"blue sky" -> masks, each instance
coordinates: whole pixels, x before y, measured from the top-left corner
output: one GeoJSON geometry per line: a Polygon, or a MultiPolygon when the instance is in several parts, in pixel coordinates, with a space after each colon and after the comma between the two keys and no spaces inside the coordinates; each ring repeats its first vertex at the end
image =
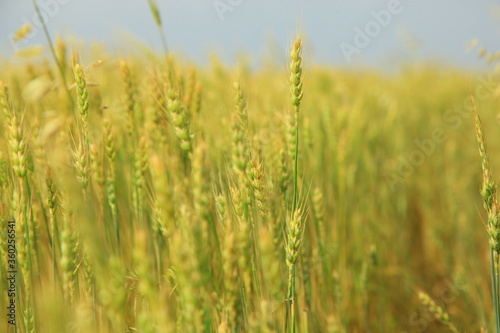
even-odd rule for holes
{"type": "MultiPolygon", "coordinates": [[[[429,60],[471,68],[482,68],[485,62],[477,57],[478,47],[483,46],[492,51],[500,50],[500,5],[494,1],[428,0],[413,1],[409,0],[369,1],[313,0],[305,1],[277,0],[158,0],[169,48],[195,62],[206,64],[212,51],[218,53],[224,61],[234,64],[237,54],[244,52],[250,55],[255,65],[272,52],[284,55],[299,26],[305,37],[307,55],[315,63],[349,67],[370,66],[389,68],[403,62],[429,60]],[[466,53],[467,43],[476,38],[480,41],[474,51],[466,53]]],[[[74,36],[87,41],[104,41],[109,49],[119,52],[130,45],[129,35],[156,49],[160,49],[160,39],[146,0],[37,0],[47,18],[47,25],[52,35],[58,33],[66,37],[74,36]]],[[[12,56],[17,46],[12,45],[11,36],[23,23],[31,22],[37,25],[31,0],[0,0],[0,55],[12,56]]],[[[21,46],[44,44],[45,40],[41,29],[36,29],[21,46]]]]}

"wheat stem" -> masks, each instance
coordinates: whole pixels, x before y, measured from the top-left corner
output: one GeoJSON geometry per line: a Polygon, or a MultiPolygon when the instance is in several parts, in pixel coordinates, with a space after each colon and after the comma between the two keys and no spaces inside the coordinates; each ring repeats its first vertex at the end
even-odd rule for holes
{"type": "Polygon", "coordinates": [[[38,18],[41,23],[45,36],[47,39],[51,53],[55,61],[64,85],[64,88],[71,104],[72,109],[74,109],[74,101],[69,89],[64,71],[62,66],[59,60],[49,33],[44,19],[36,0],[32,0],[33,5],[37,14],[38,18]]]}
{"type": "Polygon", "coordinates": [[[500,318],[499,279],[500,271],[498,259],[500,248],[500,219],[498,211],[497,190],[496,186],[492,179],[486,147],[484,133],[481,121],[476,109],[476,106],[473,98],[471,95],[470,100],[472,107],[472,113],[474,120],[480,155],[482,163],[483,178],[483,182],[481,190],[481,194],[483,198],[484,206],[488,216],[487,223],[487,231],[489,238],[490,252],[491,270],[492,292],[494,307],[494,312],[496,327],[496,332],[500,333],[500,318]]]}

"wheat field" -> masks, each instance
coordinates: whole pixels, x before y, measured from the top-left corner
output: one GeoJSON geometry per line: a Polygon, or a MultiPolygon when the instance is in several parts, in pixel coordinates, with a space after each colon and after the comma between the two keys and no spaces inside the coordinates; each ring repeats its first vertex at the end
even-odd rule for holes
{"type": "MultiPolygon", "coordinates": [[[[491,332],[499,332],[498,259],[500,229],[494,181],[500,174],[499,88],[497,72],[473,73],[439,64],[407,65],[394,75],[368,70],[355,72],[309,63],[307,39],[300,37],[290,41],[285,67],[269,64],[260,69],[222,64],[215,56],[209,66],[194,65],[171,52],[116,55],[91,46],[74,47],[61,38],[50,44],[54,51],[21,63],[3,59],[0,75],[0,240],[3,316],[0,332],[491,332]]],[[[153,17],[161,28],[159,14],[152,3],[153,17]]]]}

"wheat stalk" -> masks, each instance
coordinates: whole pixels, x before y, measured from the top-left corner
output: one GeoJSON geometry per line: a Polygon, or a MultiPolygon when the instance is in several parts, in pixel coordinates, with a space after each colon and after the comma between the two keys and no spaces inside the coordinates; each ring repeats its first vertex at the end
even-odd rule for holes
{"type": "Polygon", "coordinates": [[[32,3],[35,9],[39,22],[41,22],[43,32],[47,40],[51,54],[56,64],[64,86],[65,91],[71,104],[72,108],[74,107],[74,101],[69,89],[64,71],[63,67],[58,57],[51,38],[46,25],[46,20],[45,20],[39,7],[36,0],[32,0],[32,3]]]}
{"type": "Polygon", "coordinates": [[[483,198],[484,206],[488,216],[486,228],[489,238],[490,251],[491,271],[492,290],[494,305],[494,312],[496,324],[496,331],[500,333],[500,301],[499,297],[500,281],[499,255],[500,247],[500,220],[497,197],[496,195],[497,189],[495,184],[492,179],[486,147],[483,129],[480,118],[477,112],[475,102],[471,95],[470,100],[479,148],[479,153],[481,158],[483,175],[483,181],[481,190],[481,194],[483,198]]]}
{"type": "Polygon", "coordinates": [[[290,83],[291,99],[294,110],[295,118],[295,145],[293,157],[294,161],[293,180],[293,197],[292,210],[293,214],[292,223],[287,227],[293,229],[288,231],[287,248],[287,264],[289,268],[289,275],[288,298],[290,303],[291,313],[290,324],[291,332],[295,333],[296,328],[295,281],[295,262],[298,256],[298,246],[301,242],[298,238],[300,231],[300,212],[297,208],[298,200],[298,168],[299,146],[299,131],[300,103],[303,97],[302,88],[302,41],[296,38],[291,52],[290,77],[290,83]]]}

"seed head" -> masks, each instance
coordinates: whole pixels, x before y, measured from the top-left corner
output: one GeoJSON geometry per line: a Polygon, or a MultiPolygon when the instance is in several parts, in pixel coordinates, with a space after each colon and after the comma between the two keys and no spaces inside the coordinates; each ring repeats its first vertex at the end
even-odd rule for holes
{"type": "Polygon", "coordinates": [[[80,64],[76,63],[73,68],[75,81],[76,85],[77,95],[78,106],[78,110],[84,121],[86,120],[89,106],[87,86],[83,70],[80,64]]]}
{"type": "Polygon", "coordinates": [[[300,246],[302,238],[302,220],[303,218],[299,209],[297,209],[294,213],[289,223],[288,228],[288,238],[287,243],[285,247],[286,251],[286,262],[289,267],[293,266],[298,258],[300,246]]]}
{"type": "Polygon", "coordinates": [[[290,89],[292,97],[292,104],[295,108],[296,112],[296,116],[298,117],[298,109],[300,105],[300,102],[303,96],[302,89],[302,56],[301,52],[302,48],[302,41],[299,39],[295,40],[293,48],[291,52],[291,60],[290,69],[291,73],[290,77],[291,87],[290,89]]]}

